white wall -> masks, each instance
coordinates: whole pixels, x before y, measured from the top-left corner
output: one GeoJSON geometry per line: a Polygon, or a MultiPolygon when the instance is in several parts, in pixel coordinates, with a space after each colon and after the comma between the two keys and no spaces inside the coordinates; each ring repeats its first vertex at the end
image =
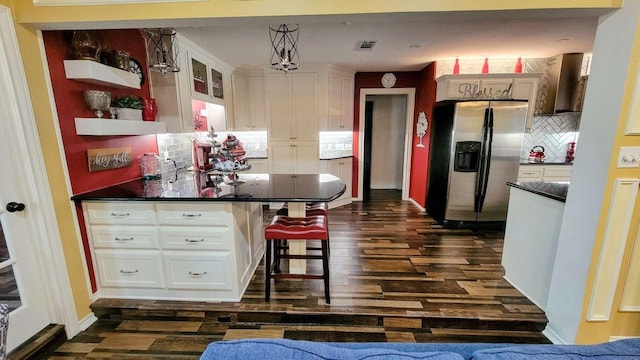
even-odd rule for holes
{"type": "Polygon", "coordinates": [[[634,38],[640,13],[640,1],[624,1],[623,8],[610,15],[602,16],[599,21],[594,46],[593,59],[580,127],[580,145],[577,149],[572,174],[571,184],[566,203],[547,303],[546,315],[550,320],[544,334],[556,343],[574,343],[583,311],[583,299],[585,295],[585,287],[608,174],[608,170],[624,91],[634,38]]]}
{"type": "Polygon", "coordinates": [[[372,100],[374,103],[372,126],[372,148],[371,171],[371,189],[402,189],[402,182],[404,139],[407,99],[405,95],[377,95],[373,96],[367,96],[367,100],[372,100]]]}

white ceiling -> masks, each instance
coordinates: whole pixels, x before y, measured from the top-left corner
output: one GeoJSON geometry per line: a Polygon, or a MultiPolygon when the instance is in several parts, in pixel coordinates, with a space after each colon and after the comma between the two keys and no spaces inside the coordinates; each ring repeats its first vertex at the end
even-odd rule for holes
{"type": "Polygon", "coordinates": [[[598,19],[603,12],[590,10],[572,11],[526,11],[388,14],[296,17],[188,20],[175,29],[231,66],[250,65],[267,65],[270,59],[270,43],[268,26],[283,23],[300,25],[299,48],[301,66],[312,63],[335,64],[366,72],[381,71],[416,71],[433,61],[456,58],[511,58],[515,57],[540,58],[571,52],[591,52],[598,19]],[[377,44],[372,51],[355,51],[357,42],[362,40],[376,40],[377,44]],[[416,49],[410,45],[420,45],[416,49]]]}

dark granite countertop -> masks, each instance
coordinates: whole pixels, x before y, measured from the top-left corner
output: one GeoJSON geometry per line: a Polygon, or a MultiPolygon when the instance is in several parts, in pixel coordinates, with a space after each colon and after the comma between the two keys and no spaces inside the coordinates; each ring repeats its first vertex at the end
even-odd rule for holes
{"type": "Polygon", "coordinates": [[[152,180],[138,179],[104,188],[72,196],[70,200],[141,201],[232,201],[255,202],[276,202],[285,201],[298,202],[331,201],[342,195],[346,191],[346,186],[338,177],[328,174],[245,174],[239,173],[236,182],[232,179],[233,175],[213,173],[196,172],[184,170],[179,170],[161,174],[160,180],[152,180]]]}
{"type": "Polygon", "coordinates": [[[570,183],[568,182],[507,182],[507,185],[518,189],[526,191],[552,199],[559,201],[564,202],[566,201],[566,197],[570,183]]]}
{"type": "Polygon", "coordinates": [[[318,159],[320,160],[331,160],[340,159],[353,158],[353,155],[349,155],[349,156],[330,157],[324,158],[322,157],[318,159]]]}

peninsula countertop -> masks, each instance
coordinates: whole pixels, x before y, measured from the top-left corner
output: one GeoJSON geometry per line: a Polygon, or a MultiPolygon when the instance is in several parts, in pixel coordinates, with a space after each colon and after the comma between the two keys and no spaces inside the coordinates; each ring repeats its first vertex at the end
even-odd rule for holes
{"type": "Polygon", "coordinates": [[[161,174],[161,179],[153,180],[137,179],[89,192],[73,195],[70,199],[77,201],[92,200],[115,201],[209,201],[276,202],[284,201],[299,202],[331,201],[342,195],[346,191],[346,186],[338,177],[328,174],[248,174],[239,173],[235,176],[231,174],[208,173],[195,171],[179,170],[161,174]]]}
{"type": "Polygon", "coordinates": [[[533,193],[539,195],[552,199],[563,202],[565,202],[567,194],[569,187],[569,182],[507,182],[507,185],[515,188],[533,193]]]}

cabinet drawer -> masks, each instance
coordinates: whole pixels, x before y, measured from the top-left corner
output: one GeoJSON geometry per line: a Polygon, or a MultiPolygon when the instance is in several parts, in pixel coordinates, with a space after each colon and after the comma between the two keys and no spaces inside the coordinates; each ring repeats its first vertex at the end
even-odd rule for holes
{"type": "Polygon", "coordinates": [[[92,244],[96,248],[128,248],[151,249],[158,249],[159,245],[156,227],[148,226],[117,226],[95,225],[90,228],[92,244]]]}
{"type": "Polygon", "coordinates": [[[165,269],[167,276],[167,284],[169,289],[202,289],[233,290],[232,279],[232,274],[234,270],[230,252],[219,252],[207,254],[203,254],[194,252],[170,252],[164,252],[165,269]]]}
{"type": "Polygon", "coordinates": [[[232,220],[230,207],[225,204],[201,204],[167,203],[167,204],[157,204],[158,222],[163,225],[205,225],[210,226],[223,225],[227,226],[232,224],[232,220]]]}
{"type": "Polygon", "coordinates": [[[108,287],[162,288],[163,286],[161,260],[159,251],[129,251],[125,252],[121,251],[96,250],[96,259],[101,287],[108,287]]]}
{"type": "Polygon", "coordinates": [[[90,224],[130,224],[155,225],[155,213],[153,203],[143,203],[127,201],[125,202],[86,202],[86,209],[88,216],[88,220],[90,224]]]}
{"type": "Polygon", "coordinates": [[[226,250],[231,251],[233,246],[232,236],[233,234],[231,230],[228,226],[217,226],[213,227],[160,227],[160,236],[163,249],[171,249],[210,250],[226,250]]]}
{"type": "Polygon", "coordinates": [[[543,173],[543,169],[542,167],[534,166],[521,166],[519,169],[518,178],[529,178],[542,177],[543,173]]]}
{"type": "Polygon", "coordinates": [[[545,167],[544,170],[544,177],[551,177],[570,178],[571,176],[572,167],[568,166],[551,166],[549,167],[545,167]]]}

